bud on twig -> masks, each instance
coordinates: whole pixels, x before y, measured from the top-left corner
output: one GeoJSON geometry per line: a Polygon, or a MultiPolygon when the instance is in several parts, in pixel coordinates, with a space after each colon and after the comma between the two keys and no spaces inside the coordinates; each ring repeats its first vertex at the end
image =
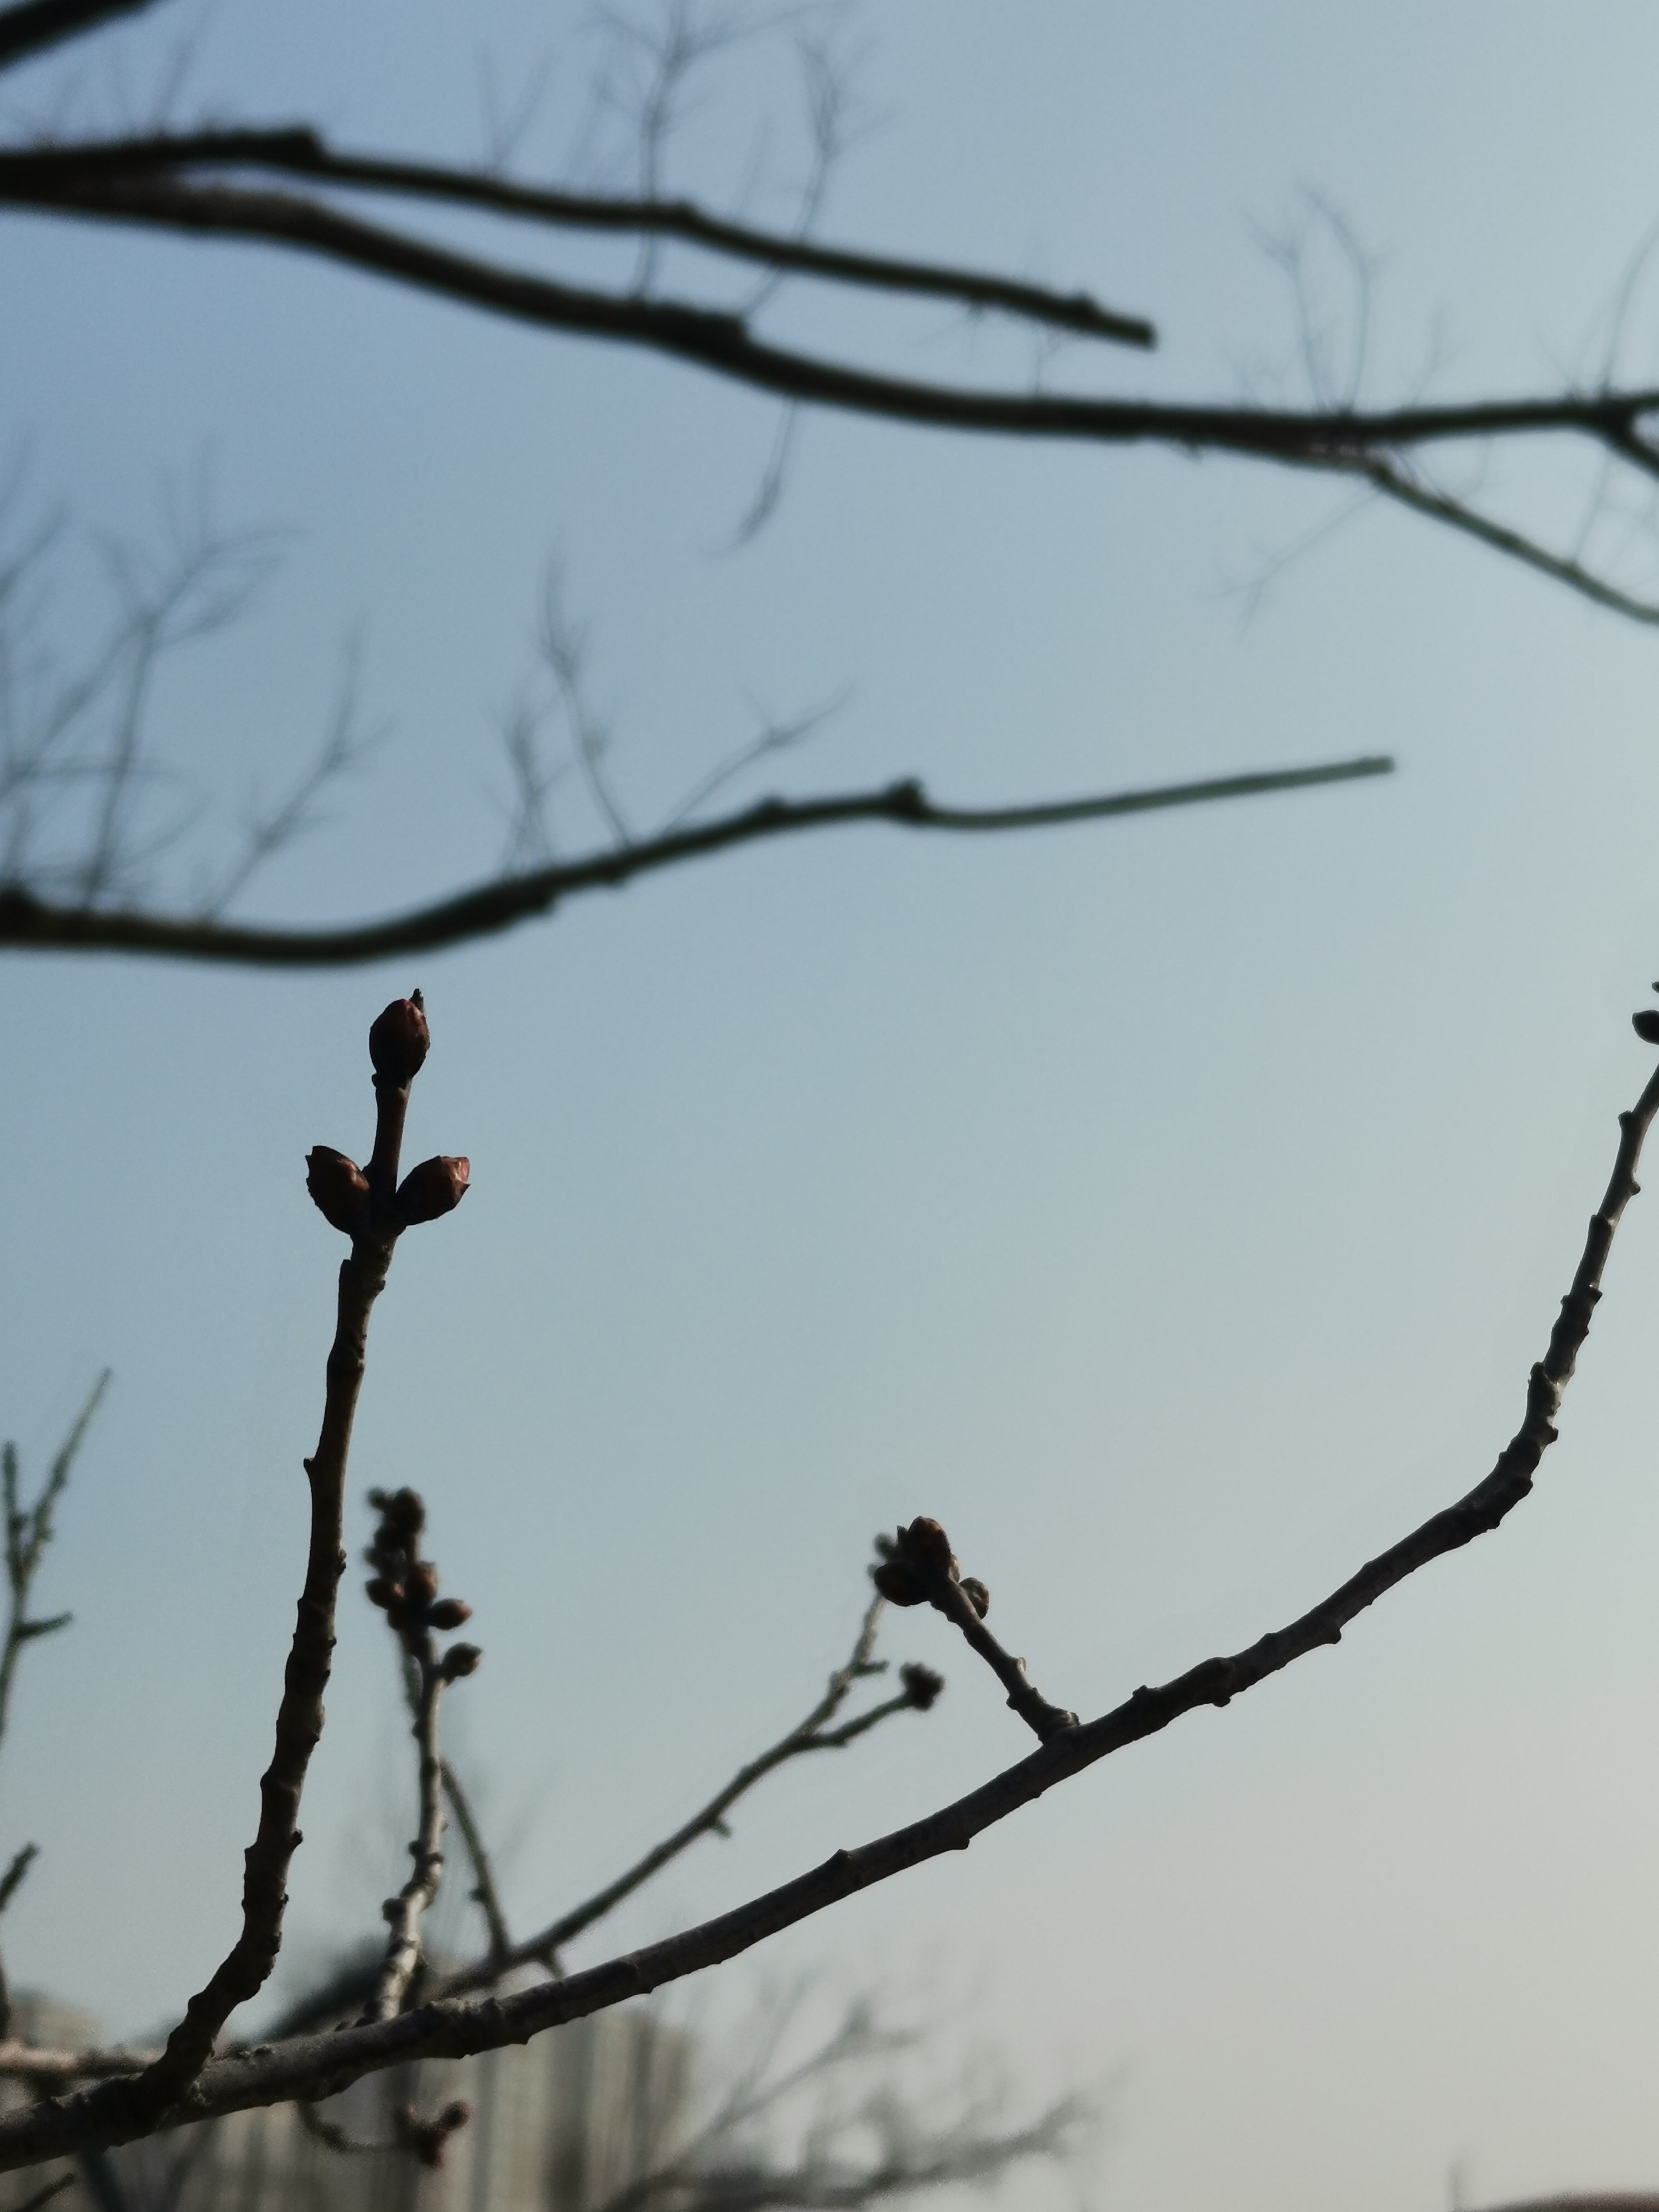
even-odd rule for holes
{"type": "Polygon", "coordinates": [[[435,1156],[419,1164],[405,1178],[397,1192],[397,1207],[405,1224],[411,1225],[436,1218],[453,1210],[466,1194],[470,1179],[470,1161],[465,1157],[435,1156]]]}
{"type": "Polygon", "coordinates": [[[407,1085],[418,1073],[429,1050],[430,1036],[421,994],[417,990],[410,998],[393,1000],[372,1024],[368,1038],[370,1055],[376,1075],[397,1085],[407,1085]]]}
{"type": "Polygon", "coordinates": [[[471,1616],[471,1607],[465,1601],[453,1598],[440,1599],[429,1607],[427,1617],[429,1626],[441,1632],[447,1632],[462,1626],[471,1616]]]}
{"type": "Polygon", "coordinates": [[[478,1647],[466,1644],[459,1644],[452,1646],[445,1655],[442,1662],[442,1672],[445,1679],[451,1682],[471,1674],[480,1663],[483,1655],[478,1647]]]}
{"type": "Polygon", "coordinates": [[[1644,1009],[1632,1015],[1632,1026],[1638,1037],[1650,1044],[1659,1044],[1659,1010],[1644,1009]]]}
{"type": "Polygon", "coordinates": [[[945,1686],[944,1678],[935,1671],[919,1662],[905,1662],[899,1669],[900,1679],[910,1705],[918,1711],[925,1711],[932,1707],[945,1686]]]}
{"type": "Polygon", "coordinates": [[[309,1194],[326,1220],[343,1233],[356,1236],[366,1221],[369,1187],[361,1170],[347,1156],[327,1146],[317,1146],[307,1155],[307,1184],[309,1194]]]}

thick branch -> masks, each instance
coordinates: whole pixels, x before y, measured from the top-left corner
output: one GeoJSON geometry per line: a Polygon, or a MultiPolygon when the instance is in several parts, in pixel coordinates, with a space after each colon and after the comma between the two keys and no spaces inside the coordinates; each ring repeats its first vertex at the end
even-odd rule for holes
{"type": "Polygon", "coordinates": [[[205,2068],[186,2105],[136,2117],[128,2084],[114,2082],[0,2118],[0,2170],[11,2170],[72,2151],[240,2109],[334,2094],[368,2074],[418,2059],[461,2057],[518,2042],[724,1961],[856,1893],[950,1850],[967,1849],[975,1837],[1069,1778],[1204,1705],[1221,1706],[1316,1649],[1339,1642],[1345,1626],[1423,1566],[1492,1530],[1528,1495],[1542,1453],[1556,1437],[1553,1420],[1588,1333],[1617,1225],[1632,1195],[1641,1147],[1659,1106],[1659,1073],[1653,1074],[1633,1109],[1622,1115],[1615,1167],[1541,1362],[1530,1372],[1523,1422],[1489,1474],[1462,1498],[1424,1522],[1298,1618],[1238,1653],[1206,1661],[1159,1688],[1144,1687],[1101,1718],[1056,1735],[1020,1762],[951,1805],[861,1848],[838,1850],[820,1866],[779,1888],[672,1937],[593,1968],[505,1996],[431,2003],[392,2020],[226,2056],[205,2068]]]}
{"type": "Polygon", "coordinates": [[[526,186],[488,172],[356,155],[329,148],[313,130],[301,127],[214,131],[28,149],[0,156],[0,200],[20,189],[44,186],[49,193],[131,176],[180,175],[196,168],[264,171],[308,177],[346,187],[472,209],[564,228],[674,237],[714,253],[811,278],[993,310],[1091,338],[1151,349],[1157,335],[1148,321],[1109,310],[1085,293],[1066,294],[988,272],[823,246],[800,236],[767,231],[719,217],[685,200],[654,200],[526,186]]]}
{"type": "Polygon", "coordinates": [[[1364,757],[1304,769],[1252,773],[1062,802],[992,809],[950,808],[935,805],[914,780],[875,791],[817,799],[769,799],[736,813],[527,872],[495,878],[459,894],[373,923],[298,929],[55,903],[19,887],[0,889],[0,950],[104,951],[280,968],[349,966],[467,941],[547,914],[562,900],[736,846],[848,823],[882,820],[910,830],[996,833],[1054,826],[1391,774],[1391,758],[1364,757]]]}

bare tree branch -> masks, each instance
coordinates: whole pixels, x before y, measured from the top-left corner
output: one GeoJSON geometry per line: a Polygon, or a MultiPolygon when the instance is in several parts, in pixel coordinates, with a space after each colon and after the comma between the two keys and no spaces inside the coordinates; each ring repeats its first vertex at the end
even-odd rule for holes
{"type": "Polygon", "coordinates": [[[448,1760],[441,1762],[442,1785],[467,1850],[474,1880],[472,1899],[479,1905],[488,1927],[490,1963],[504,1971],[513,1946],[489,1856],[468,1796],[448,1760]]]}
{"type": "Polygon", "coordinates": [[[401,2009],[421,1955],[420,1921],[436,1897],[445,1863],[441,1847],[446,1774],[438,1747],[438,1712],[442,1692],[451,1682],[475,1672],[481,1653],[471,1644],[454,1644],[441,1653],[434,1631],[453,1631],[471,1616],[465,1601],[441,1596],[437,1568],[420,1553],[427,1509],[416,1492],[405,1488],[394,1492],[372,1491],[368,1497],[380,1520],[367,1557],[375,1573],[366,1589],[372,1602],[385,1612],[405,1658],[418,1753],[419,1825],[410,1851],[414,1864],[409,1881],[383,1908],[391,1931],[377,1983],[360,2017],[365,2022],[390,2018],[401,2009]]]}
{"type": "Polygon", "coordinates": [[[820,246],[800,233],[771,232],[723,219],[686,200],[544,190],[512,183],[495,173],[379,158],[334,150],[307,126],[295,126],[40,146],[0,154],[0,204],[32,204],[34,193],[58,195],[127,179],[141,182],[203,170],[287,174],[355,190],[467,208],[564,228],[672,238],[744,263],[824,281],[995,311],[1091,338],[1146,349],[1157,343],[1151,323],[1105,308],[1085,293],[1066,294],[987,272],[820,246]]]}
{"type": "Polygon", "coordinates": [[[1007,1703],[1043,1741],[1077,1725],[1079,1716],[1045,1699],[1028,1680],[1025,1660],[1011,1656],[984,1625],[991,1595],[981,1580],[963,1577],[942,1526],[928,1516],[919,1516],[892,1538],[878,1537],[876,1544],[882,1563],[871,1571],[878,1590],[890,1601],[903,1607],[927,1602],[957,1626],[971,1648],[988,1663],[1008,1693],[1007,1703]]]}
{"type": "Polygon", "coordinates": [[[831,1674],[823,1695],[800,1723],[744,1767],[695,1815],[604,1888],[527,1940],[441,1979],[434,1992],[447,1996],[487,1985],[514,1966],[538,1963],[556,1972],[560,1948],[603,1918],[702,1836],[728,1833],[725,1816],[757,1783],[792,1759],[819,1750],[842,1748],[894,1712],[928,1710],[944,1687],[940,1677],[921,1667],[902,1669],[902,1691],[837,1729],[830,1726],[857,1682],[884,1672],[886,1663],[872,1658],[884,1601],[878,1595],[867,1608],[849,1659],[831,1674]]]}
{"type": "MultiPolygon", "coordinates": [[[[18,1459],[15,1445],[8,1442],[0,1451],[0,1500],[5,1514],[5,1559],[9,1597],[3,1644],[0,1645],[0,1738],[3,1738],[17,1666],[24,1646],[69,1626],[70,1613],[34,1620],[29,1612],[33,1584],[53,1532],[53,1516],[89,1427],[109,1385],[111,1376],[106,1369],[96,1382],[53,1460],[42,1488],[31,1504],[20,1501],[18,1459]]],[[[13,1893],[29,1863],[15,1861],[0,1889],[0,1911],[13,1893]]]]}
{"type": "Polygon", "coordinates": [[[366,1175],[343,1156],[319,1146],[310,1156],[308,1182],[313,1199],[331,1224],[351,1236],[351,1250],[339,1270],[337,1331],[327,1362],[325,1411],[317,1450],[305,1464],[311,1493],[312,1521],[307,1572],[278,1712],[273,1759],[261,1782],[261,1814],[255,1841],[246,1854],[242,1934],[208,1983],[193,1998],[161,2056],[136,2081],[112,2085],[136,2115],[165,2109],[187,2095],[231,2013],[264,1986],[280,1948],[289,1864],[302,1838],[295,1826],[307,1769],[323,1727],[323,1696],[331,1670],[336,1597],[344,1562],[341,1547],[345,1474],[354,1416],[364,1373],[369,1313],[386,1282],[396,1242],[406,1225],[449,1208],[429,1201],[430,1170],[460,1168],[452,1206],[465,1188],[465,1163],[430,1160],[398,1183],[399,1155],[410,1085],[428,1050],[428,1026],[418,994],[388,1006],[369,1031],[377,1117],[374,1146],[366,1175]]]}
{"type": "Polygon", "coordinates": [[[0,10],[0,70],[82,35],[119,16],[143,12],[155,4],[155,0],[18,0],[18,3],[0,10]]]}
{"type": "Polygon", "coordinates": [[[113,951],[246,965],[295,968],[348,966],[469,941],[550,912],[561,901],[732,847],[841,824],[882,820],[910,830],[993,834],[1054,826],[1367,778],[1393,772],[1392,758],[1367,757],[1310,768],[1258,772],[1064,801],[1001,808],[956,808],[935,805],[915,780],[878,790],[817,799],[764,799],[742,811],[521,874],[497,877],[459,894],[374,923],[295,930],[50,902],[22,885],[0,886],[0,949],[113,951]]]}
{"type": "MultiPolygon", "coordinates": [[[[132,2082],[118,2081],[0,2117],[0,2170],[12,2170],[90,2146],[106,2145],[228,2112],[336,2093],[369,2073],[423,2058],[462,2057],[526,2039],[548,2028],[599,2011],[730,1959],[865,1888],[956,1849],[1087,1767],[1205,1705],[1221,1706],[1310,1652],[1340,1641],[1344,1628],[1388,1592],[1430,1563],[1493,1530],[1528,1493],[1543,1453],[1556,1438],[1553,1420],[1589,1328],[1617,1226],[1632,1196],[1642,1146],[1659,1107],[1659,1070],[1620,1121],[1614,1168],[1542,1359],[1529,1373],[1524,1419],[1489,1474],[1462,1498],[1425,1522],[1297,1619],[1239,1652],[1205,1661],[1161,1687],[1143,1686],[1100,1719],[1061,1730],[1016,1765],[953,1803],[860,1848],[842,1850],[793,1881],[670,1938],[574,1975],[505,1996],[431,2002],[391,2020],[258,2047],[209,2062],[185,2099],[159,2111],[134,2098],[132,2082]]],[[[1659,1012],[1638,1016],[1639,1033],[1659,1043],[1659,1012]]]]}

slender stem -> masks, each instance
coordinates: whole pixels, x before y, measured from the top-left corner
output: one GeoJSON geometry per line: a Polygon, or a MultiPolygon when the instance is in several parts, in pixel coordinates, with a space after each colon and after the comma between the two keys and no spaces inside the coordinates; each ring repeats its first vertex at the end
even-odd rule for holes
{"type": "Polygon", "coordinates": [[[790,1759],[818,1749],[842,1747],[887,1715],[914,1705],[908,1696],[896,1697],[837,1731],[826,1731],[825,1724],[838,1712],[856,1681],[882,1670],[871,1658],[885,1603],[878,1595],[868,1606],[850,1656],[830,1678],[824,1694],[800,1723],[744,1767],[692,1817],[605,1887],[534,1936],[490,1957],[442,1979],[434,1995],[447,1997],[489,1984],[513,1966],[534,1963],[555,1968],[561,1948],[611,1912],[703,1835],[725,1832],[725,1814],[756,1784],[790,1759]]]}
{"type": "Polygon", "coordinates": [[[911,779],[872,792],[798,801],[769,798],[735,813],[526,872],[503,876],[377,922],[309,929],[258,927],[128,910],[55,904],[21,887],[0,888],[0,948],[103,951],[278,968],[339,968],[470,941],[551,912],[563,900],[732,848],[835,826],[879,821],[912,830],[1000,835],[1375,777],[1392,773],[1395,763],[1388,757],[1364,757],[1302,769],[1249,773],[1053,803],[982,809],[940,807],[911,779]]]}
{"type": "Polygon", "coordinates": [[[959,1584],[941,1577],[937,1589],[930,1589],[929,1601],[957,1627],[971,1648],[990,1665],[1008,1692],[1007,1703],[1043,1741],[1078,1724],[1077,1713],[1051,1705],[1028,1680],[1024,1659],[1012,1656],[994,1636],[959,1584]]]}
{"type": "Polygon", "coordinates": [[[466,1848],[474,1876],[473,1898],[483,1912],[489,1932],[491,1964],[504,1970],[513,1947],[488,1851],[469,1799],[449,1761],[441,1762],[443,1787],[466,1848]]]}
{"type": "Polygon", "coordinates": [[[209,1981],[192,1998],[161,2056],[134,2083],[118,2086],[140,2109],[158,2110],[180,2100],[209,2060],[220,2032],[233,2011],[258,1992],[272,1970],[280,1948],[289,1866],[302,1838],[296,1823],[307,1767],[324,1725],[324,1694],[331,1672],[337,1595],[346,1561],[343,1546],[344,1489],[351,1432],[365,1369],[367,1334],[372,1307],[385,1285],[399,1226],[390,1204],[409,1089],[377,1079],[376,1182],[371,1185],[369,1220],[339,1269],[336,1335],[326,1362],[325,1407],[317,1450],[305,1463],[311,1496],[311,1525],[307,1571],[276,1719],[275,1752],[260,1784],[261,1814],[254,1841],[246,1856],[241,1935],[209,1981]]]}
{"type": "Polygon", "coordinates": [[[429,1650],[419,1658],[420,1686],[413,1732],[419,1748],[419,1824],[411,1850],[414,1866],[410,1878],[396,1898],[387,1901],[386,1914],[391,1931],[376,1991],[361,2016],[363,2022],[387,2020],[398,2014],[421,1955],[419,1923],[438,1893],[443,1866],[441,1840],[443,1826],[443,1769],[437,1746],[438,1711],[446,1679],[434,1651],[429,1650]]]}

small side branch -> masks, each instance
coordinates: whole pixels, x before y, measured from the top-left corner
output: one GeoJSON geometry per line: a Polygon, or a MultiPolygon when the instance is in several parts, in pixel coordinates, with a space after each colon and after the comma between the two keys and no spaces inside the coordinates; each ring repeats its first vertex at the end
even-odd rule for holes
{"type": "Polygon", "coordinates": [[[1008,1693],[1007,1703],[1043,1741],[1078,1724],[1077,1714],[1048,1703],[1028,1679],[1025,1660],[1011,1656],[983,1624],[991,1601],[988,1588],[975,1577],[963,1578],[945,1530],[937,1521],[921,1516],[891,1539],[877,1539],[882,1563],[871,1571],[877,1588],[890,1601],[903,1607],[928,1603],[957,1626],[971,1648],[989,1664],[1008,1693]]]}
{"type": "Polygon", "coordinates": [[[872,1656],[884,1602],[878,1595],[867,1608],[850,1656],[830,1678],[823,1695],[800,1723],[744,1767],[696,1814],[605,1887],[531,1938],[445,1979],[438,1993],[447,1996],[489,1984],[510,1967],[537,1963],[556,1971],[562,1948],[595,1924],[704,1835],[726,1833],[726,1814],[760,1781],[793,1758],[820,1750],[843,1748],[895,1712],[928,1710],[944,1688],[943,1679],[926,1668],[910,1665],[901,1669],[902,1692],[837,1728],[830,1726],[857,1683],[886,1670],[872,1656]]]}
{"type": "Polygon", "coordinates": [[[443,1788],[468,1853],[475,1885],[471,1894],[483,1912],[489,1929],[490,1963],[504,1971],[513,1948],[489,1856],[468,1796],[448,1760],[441,1765],[443,1788]]]}
{"type": "Polygon", "coordinates": [[[285,969],[344,967],[467,942],[550,914],[564,900],[737,847],[837,826],[878,821],[911,830],[972,834],[1012,833],[1367,779],[1393,773],[1391,757],[1366,757],[1304,768],[1249,773],[1055,802],[984,809],[939,806],[913,778],[873,791],[799,800],[770,798],[738,812],[526,872],[499,876],[459,894],[373,923],[305,930],[248,926],[203,918],[58,903],[20,887],[0,888],[0,949],[101,951],[285,969]]]}
{"type": "Polygon", "coordinates": [[[437,1568],[422,1555],[420,1540],[426,1517],[423,1500],[406,1487],[392,1493],[374,1491],[369,1498],[381,1517],[367,1557],[375,1573],[367,1587],[371,1601],[385,1612],[410,1670],[415,1738],[418,1747],[419,1819],[416,1836],[410,1849],[414,1863],[410,1880],[383,1909],[391,1932],[376,1988],[360,2018],[364,2023],[392,2018],[401,2009],[421,1955],[420,1922],[436,1896],[444,1865],[441,1840],[444,1823],[445,1770],[438,1748],[438,1712],[442,1692],[449,1683],[475,1672],[482,1654],[471,1644],[458,1644],[440,1653],[434,1632],[459,1628],[471,1614],[463,1601],[441,1596],[437,1568]]]}

